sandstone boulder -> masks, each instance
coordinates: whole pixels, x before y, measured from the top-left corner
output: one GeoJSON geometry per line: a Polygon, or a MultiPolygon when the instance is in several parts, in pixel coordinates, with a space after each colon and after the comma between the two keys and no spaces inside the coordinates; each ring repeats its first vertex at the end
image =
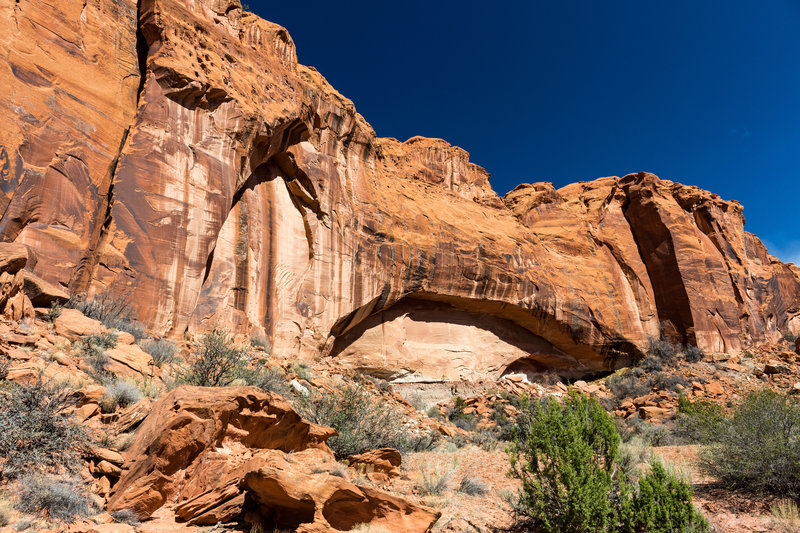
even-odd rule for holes
{"type": "Polygon", "coordinates": [[[48,307],[55,303],[65,303],[69,298],[69,294],[65,291],[48,282],[31,272],[23,271],[24,287],[24,292],[31,302],[36,307],[48,307]]]}
{"type": "Polygon", "coordinates": [[[351,456],[346,459],[349,466],[357,470],[379,472],[391,475],[398,475],[402,460],[402,456],[399,451],[391,448],[381,448],[383,449],[370,450],[361,454],[351,456]]]}
{"type": "Polygon", "coordinates": [[[383,527],[390,532],[427,532],[440,513],[368,487],[359,487],[318,467],[337,464],[325,441],[335,431],[304,421],[282,397],[256,388],[208,388],[183,386],[174,390],[153,405],[126,457],[120,478],[109,496],[108,511],[129,509],[141,517],[149,516],[167,502],[174,502],[176,515],[191,524],[206,525],[242,520],[266,529],[283,528],[310,532],[345,531],[360,523],[368,523],[383,527]]]}
{"type": "Polygon", "coordinates": [[[107,370],[124,377],[130,377],[141,378],[142,376],[153,377],[156,369],[152,356],[136,344],[118,344],[114,347],[105,351],[110,361],[106,365],[107,370]]]}
{"type": "Polygon", "coordinates": [[[7,242],[0,242],[0,272],[7,272],[10,274],[15,274],[19,271],[26,265],[28,258],[28,251],[27,247],[19,243],[7,242]]]}
{"type": "Polygon", "coordinates": [[[71,341],[74,341],[83,336],[98,334],[105,332],[106,330],[102,323],[96,320],[87,317],[79,311],[75,309],[63,309],[59,317],[54,320],[54,326],[57,333],[71,341]]]}

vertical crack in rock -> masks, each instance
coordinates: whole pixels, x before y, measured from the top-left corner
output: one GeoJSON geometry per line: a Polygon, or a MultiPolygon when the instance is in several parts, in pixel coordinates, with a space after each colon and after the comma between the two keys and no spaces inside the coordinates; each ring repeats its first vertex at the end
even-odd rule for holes
{"type": "Polygon", "coordinates": [[[654,292],[657,314],[661,322],[671,324],[677,334],[679,342],[695,344],[694,323],[690,301],[679,267],[670,231],[658,213],[658,207],[652,204],[653,191],[643,190],[633,191],[629,187],[625,187],[626,196],[623,213],[629,225],[640,256],[648,273],[654,292]]]}
{"type": "Polygon", "coordinates": [[[130,124],[123,131],[118,149],[115,156],[111,162],[107,176],[108,189],[103,196],[103,202],[99,207],[98,212],[104,213],[95,222],[92,233],[90,237],[86,254],[80,261],[70,283],[71,290],[75,293],[82,294],[87,292],[92,282],[104,248],[110,237],[109,232],[113,218],[112,213],[114,201],[114,186],[117,175],[117,169],[122,155],[126,147],[131,129],[138,121],[138,108],[145,85],[147,74],[147,59],[149,48],[142,30],[141,16],[142,0],[138,0],[136,12],[136,43],[135,47],[139,76],[139,81],[135,98],[135,106],[137,110],[130,124]]]}

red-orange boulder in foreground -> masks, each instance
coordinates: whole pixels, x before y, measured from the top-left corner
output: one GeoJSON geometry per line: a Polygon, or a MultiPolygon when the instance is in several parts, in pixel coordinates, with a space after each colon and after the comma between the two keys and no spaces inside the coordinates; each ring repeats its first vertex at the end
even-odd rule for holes
{"type": "Polygon", "coordinates": [[[109,498],[109,512],[129,509],[143,519],[164,505],[171,505],[177,517],[192,524],[207,525],[242,520],[268,528],[294,528],[298,531],[312,532],[345,531],[360,523],[380,525],[390,532],[427,532],[439,516],[438,512],[371,488],[357,486],[334,473],[338,465],[324,441],[336,431],[304,421],[282,397],[253,387],[215,388],[182,386],[174,390],[154,404],[126,455],[122,473],[109,498]]]}

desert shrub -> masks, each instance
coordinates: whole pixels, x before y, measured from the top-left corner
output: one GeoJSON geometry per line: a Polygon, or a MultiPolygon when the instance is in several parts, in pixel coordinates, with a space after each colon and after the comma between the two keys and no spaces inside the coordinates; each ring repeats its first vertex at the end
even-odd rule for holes
{"type": "Polygon", "coordinates": [[[656,533],[671,533],[675,531],[708,531],[708,524],[692,503],[692,490],[689,484],[681,480],[673,473],[668,472],[660,461],[652,461],[648,472],[641,477],[631,498],[622,500],[621,521],[621,531],[656,533]]]}
{"type": "Polygon", "coordinates": [[[269,339],[264,336],[256,335],[250,337],[250,343],[253,348],[259,349],[267,353],[271,353],[271,343],[269,339]]]}
{"type": "Polygon", "coordinates": [[[45,322],[52,323],[62,314],[63,304],[57,301],[53,301],[49,309],[45,313],[42,318],[45,322]]]}
{"type": "Polygon", "coordinates": [[[78,517],[85,517],[95,513],[97,508],[84,490],[82,481],[62,480],[37,474],[32,474],[22,479],[20,485],[20,493],[15,505],[21,512],[32,513],[46,511],[51,518],[61,521],[71,521],[78,517]]]}
{"type": "Polygon", "coordinates": [[[248,361],[248,350],[244,347],[237,346],[229,335],[216,328],[203,336],[198,350],[186,368],[178,369],[178,381],[192,385],[203,386],[227,386],[240,376],[248,361]]]}
{"type": "Polygon", "coordinates": [[[292,365],[291,369],[298,377],[307,381],[311,381],[314,376],[309,366],[303,363],[297,363],[292,365]]]}
{"type": "Polygon", "coordinates": [[[126,407],[134,404],[142,399],[142,393],[139,388],[135,384],[128,381],[118,379],[105,387],[105,394],[101,402],[104,412],[112,412],[118,407],[126,407]]]}
{"type": "Polygon", "coordinates": [[[466,431],[474,431],[477,421],[476,417],[472,414],[465,413],[466,403],[462,397],[457,396],[453,407],[447,410],[447,418],[456,426],[466,431]]]}
{"type": "Polygon", "coordinates": [[[455,466],[450,467],[448,466],[436,465],[430,468],[423,466],[420,470],[420,480],[417,486],[418,491],[423,495],[432,495],[439,496],[445,493],[449,486],[452,477],[455,471],[455,466]]]}
{"type": "Polygon", "coordinates": [[[487,490],[487,485],[478,477],[463,476],[459,484],[458,491],[473,496],[486,494],[487,490]]]}
{"type": "Polygon", "coordinates": [[[111,516],[115,522],[130,525],[135,527],[140,525],[140,517],[133,511],[129,509],[125,509],[113,512],[112,511],[111,516]]]}
{"type": "Polygon", "coordinates": [[[635,480],[639,478],[641,474],[643,465],[645,465],[649,462],[651,455],[650,443],[639,437],[632,437],[629,441],[621,443],[620,448],[619,465],[622,471],[628,479],[635,480]]]}
{"type": "Polygon", "coordinates": [[[147,339],[141,343],[142,349],[149,354],[150,354],[157,366],[161,366],[165,364],[174,362],[177,350],[177,347],[170,341],[166,339],[147,339]]]}
{"type": "Polygon", "coordinates": [[[112,378],[106,369],[109,359],[106,350],[116,346],[118,334],[111,332],[81,337],[76,343],[82,356],[91,367],[93,376],[96,380],[103,383],[108,381],[112,378]]]}
{"type": "Polygon", "coordinates": [[[697,400],[693,402],[681,394],[678,400],[678,405],[676,421],[676,435],[683,440],[694,443],[709,443],[714,441],[719,437],[727,422],[722,407],[707,400],[697,400]]]}
{"type": "Polygon", "coordinates": [[[676,391],[682,388],[687,388],[689,384],[685,377],[679,374],[671,374],[664,372],[654,375],[653,387],[659,389],[676,391]]]}
{"type": "Polygon", "coordinates": [[[117,344],[118,335],[113,332],[106,332],[83,337],[78,341],[85,346],[96,347],[104,350],[114,348],[117,344]]]}
{"type": "Polygon", "coordinates": [[[425,412],[428,406],[423,395],[420,391],[413,391],[405,395],[404,399],[410,404],[418,411],[425,412]]]}
{"type": "Polygon", "coordinates": [[[572,391],[562,404],[552,398],[524,405],[519,418],[525,420],[508,449],[511,466],[511,476],[521,480],[522,488],[514,505],[536,531],[551,532],[617,531],[622,532],[644,531],[639,525],[651,523],[650,516],[656,514],[662,521],[654,531],[681,530],[689,526],[702,530],[708,526],[691,504],[691,488],[671,474],[664,472],[654,463],[650,474],[644,476],[638,484],[629,480],[620,464],[620,438],[611,417],[598,402],[576,391],[572,391]],[[660,513],[660,509],[679,510],[672,513],[660,513]]]}
{"type": "Polygon", "coordinates": [[[7,394],[0,395],[0,459],[4,460],[2,473],[5,477],[14,478],[25,472],[51,470],[76,467],[80,453],[89,442],[88,434],[82,426],[71,421],[66,410],[73,405],[70,394],[61,387],[52,385],[40,376],[34,384],[15,384],[7,394]]]}
{"type": "Polygon", "coordinates": [[[436,405],[432,405],[434,406],[429,407],[426,413],[428,417],[435,419],[441,419],[442,417],[441,413],[438,406],[436,405]]]}
{"type": "Polygon", "coordinates": [[[687,346],[684,350],[684,358],[687,362],[691,363],[695,363],[699,362],[704,358],[705,354],[698,347],[694,346],[687,346]]]}
{"type": "Polygon", "coordinates": [[[85,296],[73,296],[64,306],[76,309],[86,316],[99,321],[109,328],[130,333],[138,342],[146,336],[145,328],[133,318],[131,307],[131,297],[130,293],[111,290],[96,295],[92,300],[87,300],[85,296]]]}
{"type": "Polygon", "coordinates": [[[652,355],[648,355],[639,365],[640,367],[651,372],[657,372],[663,370],[663,363],[661,359],[652,355]]]}
{"type": "Polygon", "coordinates": [[[525,429],[516,436],[508,448],[511,464],[511,475],[522,482],[520,504],[535,527],[547,532],[566,531],[605,531],[612,522],[613,512],[611,505],[618,490],[614,487],[613,473],[620,440],[611,419],[599,403],[574,391],[567,398],[563,406],[553,398],[523,406],[520,416],[526,420],[525,429]]]}
{"type": "Polygon", "coordinates": [[[280,367],[263,366],[256,369],[247,368],[239,370],[238,377],[241,379],[249,386],[254,386],[266,391],[273,392],[284,396],[288,396],[292,392],[286,382],[286,375],[280,367]]]}
{"type": "Polygon", "coordinates": [[[772,531],[779,533],[800,533],[800,512],[796,503],[792,500],[784,499],[776,503],[771,510],[773,517],[772,531]]]}
{"type": "Polygon", "coordinates": [[[433,430],[427,430],[416,433],[408,432],[401,440],[401,446],[405,451],[412,452],[421,452],[433,450],[437,446],[441,439],[440,433],[433,430]]]}
{"type": "Polygon", "coordinates": [[[479,447],[485,451],[491,451],[496,449],[498,445],[498,438],[496,433],[490,430],[483,429],[468,435],[468,441],[474,445],[479,447]]]}
{"type": "Polygon", "coordinates": [[[309,421],[337,429],[338,435],[327,440],[337,459],[342,459],[372,449],[390,447],[407,451],[409,444],[409,435],[403,424],[402,413],[390,405],[384,403],[380,398],[370,395],[362,384],[341,384],[331,392],[315,392],[308,396],[299,398],[296,406],[301,415],[309,421]]]}
{"type": "Polygon", "coordinates": [[[640,379],[636,372],[630,371],[623,371],[608,377],[606,381],[606,385],[612,392],[616,400],[620,401],[626,398],[634,398],[648,394],[651,390],[649,383],[646,379],[640,379]]]}
{"type": "Polygon", "coordinates": [[[800,401],[766,389],[747,394],[736,407],[732,417],[718,431],[717,441],[701,452],[701,466],[705,472],[719,479],[728,486],[758,493],[770,493],[795,499],[800,498],[800,401]]]}
{"type": "Polygon", "coordinates": [[[675,360],[677,354],[681,351],[681,347],[666,340],[660,339],[658,340],[650,339],[647,354],[650,357],[657,359],[665,364],[669,363],[675,360]]]}
{"type": "Polygon", "coordinates": [[[10,366],[10,359],[4,355],[0,355],[0,380],[4,380],[7,378],[10,366]]]}

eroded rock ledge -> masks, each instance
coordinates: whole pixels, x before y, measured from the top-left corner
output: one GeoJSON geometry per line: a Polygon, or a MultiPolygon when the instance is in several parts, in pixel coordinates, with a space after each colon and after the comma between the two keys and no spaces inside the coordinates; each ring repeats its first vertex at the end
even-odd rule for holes
{"type": "Polygon", "coordinates": [[[629,363],[662,328],[674,340],[698,345],[702,350],[734,353],[746,345],[777,339],[781,330],[799,330],[798,269],[774,260],[756,237],[744,231],[741,206],[704,191],[641,173],[577,183],[557,190],[547,183],[521,185],[501,199],[490,189],[488,172],[468,161],[468,153],[441,140],[416,137],[404,142],[378,138],[350,101],[336,92],[317,71],[298,63],[294,44],[285,29],[242,10],[238,0],[109,0],[80,5],[69,2],[43,3],[25,0],[0,7],[0,38],[7,53],[1,65],[0,101],[8,118],[0,124],[0,179],[3,207],[0,237],[27,245],[38,258],[27,263],[40,277],[74,291],[129,290],[140,318],[157,331],[178,335],[217,324],[270,337],[275,352],[331,355],[391,377],[495,377],[511,369],[532,370],[553,368],[565,375],[583,375],[629,363]]]}

